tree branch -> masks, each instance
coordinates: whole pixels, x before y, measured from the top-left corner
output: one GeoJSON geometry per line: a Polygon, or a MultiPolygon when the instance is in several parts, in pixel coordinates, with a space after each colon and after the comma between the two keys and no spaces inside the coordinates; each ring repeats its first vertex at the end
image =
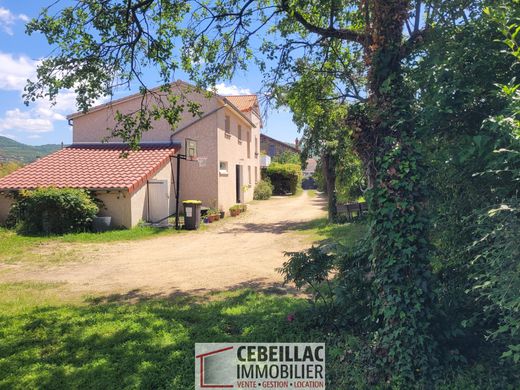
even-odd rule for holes
{"type": "Polygon", "coordinates": [[[310,32],[329,38],[335,38],[349,41],[357,43],[365,47],[369,45],[371,40],[370,36],[366,33],[362,33],[349,29],[338,29],[331,27],[325,28],[314,25],[304,18],[297,10],[291,9],[287,3],[287,0],[281,0],[281,9],[291,16],[310,32]]]}

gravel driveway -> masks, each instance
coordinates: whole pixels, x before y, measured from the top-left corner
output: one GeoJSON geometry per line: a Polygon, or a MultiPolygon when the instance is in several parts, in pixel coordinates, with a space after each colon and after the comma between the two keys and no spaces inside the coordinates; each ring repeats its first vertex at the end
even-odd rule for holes
{"type": "Polygon", "coordinates": [[[210,225],[205,231],[191,232],[145,240],[104,244],[88,244],[78,250],[82,260],[38,268],[22,267],[0,278],[19,281],[65,282],[72,289],[78,292],[107,293],[125,293],[136,291],[141,293],[167,295],[180,292],[199,293],[242,287],[266,288],[280,283],[283,278],[274,270],[284,262],[283,252],[301,250],[310,245],[307,237],[294,232],[308,221],[325,216],[325,201],[319,197],[310,197],[305,191],[300,197],[279,197],[249,205],[248,212],[235,218],[228,218],[218,223],[210,225]]]}

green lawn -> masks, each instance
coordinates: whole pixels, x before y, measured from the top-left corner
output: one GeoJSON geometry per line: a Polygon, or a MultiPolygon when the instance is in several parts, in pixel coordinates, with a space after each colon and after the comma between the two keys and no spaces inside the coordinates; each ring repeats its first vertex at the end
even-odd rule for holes
{"type": "Polygon", "coordinates": [[[181,296],[168,299],[140,299],[136,295],[89,299],[79,303],[59,297],[60,287],[47,284],[25,284],[0,285],[0,368],[0,388],[10,389],[107,388],[144,388],[191,389],[194,382],[194,342],[245,341],[278,341],[323,340],[323,335],[307,331],[297,319],[289,323],[286,316],[304,308],[307,304],[305,300],[286,296],[268,295],[245,290],[216,294],[204,303],[198,298],[181,296]]]}
{"type": "Polygon", "coordinates": [[[364,237],[367,231],[367,225],[362,221],[340,224],[329,224],[326,217],[295,226],[294,230],[299,234],[305,235],[311,242],[322,241],[330,241],[338,243],[344,246],[351,246],[364,237]]]}
{"type": "Polygon", "coordinates": [[[136,227],[132,229],[122,230],[116,230],[100,233],[82,233],[68,234],[61,236],[27,236],[18,234],[12,230],[0,228],[0,262],[11,263],[25,261],[40,261],[59,262],[70,257],[71,249],[61,248],[56,244],[65,243],[103,243],[119,241],[125,241],[151,238],[163,235],[178,234],[185,232],[172,229],[168,229],[148,227],[136,227]],[[49,250],[42,250],[46,248],[49,250]]]}

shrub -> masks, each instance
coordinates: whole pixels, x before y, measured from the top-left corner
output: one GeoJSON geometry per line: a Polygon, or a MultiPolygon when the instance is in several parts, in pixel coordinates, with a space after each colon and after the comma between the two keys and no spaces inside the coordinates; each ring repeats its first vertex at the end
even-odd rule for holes
{"type": "Polygon", "coordinates": [[[84,231],[89,228],[93,219],[100,210],[94,201],[85,190],[77,189],[41,188],[34,190],[20,192],[17,201],[13,204],[8,219],[11,225],[16,226],[21,233],[32,234],[60,234],[84,231]]]}
{"type": "Polygon", "coordinates": [[[265,200],[269,199],[272,195],[273,191],[273,187],[271,183],[267,180],[260,180],[256,185],[254,191],[254,199],[257,200],[265,200]]]}
{"type": "Polygon", "coordinates": [[[301,166],[297,164],[291,164],[271,163],[265,170],[265,176],[269,179],[273,186],[273,193],[278,194],[282,194],[284,195],[290,193],[295,194],[300,187],[301,189],[302,173],[301,166]]]}

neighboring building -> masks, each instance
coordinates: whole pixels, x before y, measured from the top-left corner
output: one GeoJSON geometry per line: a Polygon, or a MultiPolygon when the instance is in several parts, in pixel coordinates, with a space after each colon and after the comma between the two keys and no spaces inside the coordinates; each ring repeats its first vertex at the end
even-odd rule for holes
{"type": "MultiPolygon", "coordinates": [[[[125,148],[119,139],[111,139],[107,144],[102,141],[110,134],[107,129],[115,126],[114,112],[131,113],[140,107],[142,96],[137,94],[94,107],[86,113],[76,113],[68,117],[73,126],[73,145],[57,152],[0,179],[0,211],[0,220],[4,219],[12,201],[4,194],[21,189],[50,186],[83,188],[95,191],[96,195],[106,204],[102,214],[113,217],[113,225],[129,227],[134,226],[141,220],[155,222],[175,212],[175,186],[179,185],[180,200],[199,199],[206,206],[227,210],[232,204],[252,201],[254,185],[260,180],[260,131],[262,124],[257,95],[233,96],[208,95],[196,92],[191,86],[179,80],[171,86],[189,101],[197,102],[203,114],[199,117],[184,111],[181,121],[173,132],[165,120],[155,121],[151,130],[143,134],[140,151],[130,152],[129,158],[119,157],[125,148]],[[186,138],[197,141],[197,152],[200,162],[181,160],[181,178],[176,177],[176,152],[183,153],[186,138]]],[[[156,88],[155,93],[165,97],[164,93],[156,88]]]]}
{"type": "Polygon", "coordinates": [[[296,139],[294,145],[281,141],[275,139],[264,134],[260,134],[260,149],[262,153],[271,157],[271,158],[279,155],[283,153],[283,152],[300,153],[298,146],[298,139],[296,139]]]}
{"type": "Polygon", "coordinates": [[[317,160],[314,158],[310,158],[306,160],[306,165],[304,169],[303,170],[303,177],[306,178],[312,177],[316,170],[317,166],[317,160]]]}

